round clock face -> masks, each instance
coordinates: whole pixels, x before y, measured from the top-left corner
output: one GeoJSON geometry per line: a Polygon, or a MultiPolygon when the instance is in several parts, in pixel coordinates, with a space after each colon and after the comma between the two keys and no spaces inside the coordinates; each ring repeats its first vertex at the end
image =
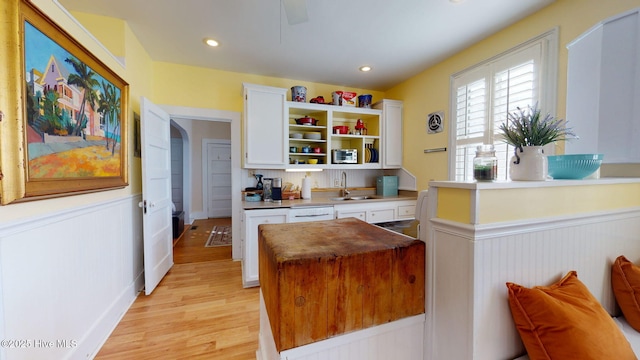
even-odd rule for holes
{"type": "Polygon", "coordinates": [[[428,125],[427,123],[429,133],[435,133],[440,132],[442,131],[443,115],[440,111],[436,113],[432,113],[428,115],[428,125]]]}

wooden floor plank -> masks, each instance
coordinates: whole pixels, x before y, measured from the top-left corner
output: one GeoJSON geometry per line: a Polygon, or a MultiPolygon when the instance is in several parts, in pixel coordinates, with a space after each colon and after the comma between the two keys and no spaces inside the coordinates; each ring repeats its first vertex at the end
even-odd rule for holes
{"type": "Polygon", "coordinates": [[[95,358],[100,360],[121,359],[151,360],[166,359],[196,359],[253,360],[258,346],[259,318],[259,297],[258,288],[244,289],[242,285],[240,262],[231,260],[231,246],[204,248],[213,225],[230,225],[230,219],[195,220],[193,227],[188,227],[174,245],[174,266],[150,296],[139,295],[95,358]]]}

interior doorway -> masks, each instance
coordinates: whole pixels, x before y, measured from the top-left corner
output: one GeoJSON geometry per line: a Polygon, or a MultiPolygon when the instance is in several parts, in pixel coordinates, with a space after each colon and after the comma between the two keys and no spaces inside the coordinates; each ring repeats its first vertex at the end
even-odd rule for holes
{"type": "MultiPolygon", "coordinates": [[[[216,124],[225,123],[230,127],[231,155],[231,178],[232,226],[234,234],[240,234],[240,226],[242,213],[241,174],[241,133],[240,128],[241,114],[236,112],[199,108],[181,107],[162,105],[163,109],[170,114],[172,123],[177,124],[183,138],[184,182],[183,189],[185,220],[185,224],[189,223],[196,219],[203,219],[209,216],[202,210],[203,204],[201,194],[192,194],[196,192],[201,193],[202,186],[200,183],[202,178],[201,171],[202,165],[201,150],[192,151],[190,146],[184,143],[197,144],[201,147],[201,142],[197,137],[202,135],[200,129],[195,129],[196,120],[209,122],[213,128],[216,124]],[[193,169],[196,165],[199,169],[197,176],[193,169]],[[190,185],[196,182],[199,184],[190,185]],[[196,176],[200,180],[195,180],[196,176]]],[[[239,236],[233,236],[232,257],[237,260],[242,258],[242,245],[239,236]]],[[[217,136],[208,136],[208,138],[217,138],[217,136]]]]}

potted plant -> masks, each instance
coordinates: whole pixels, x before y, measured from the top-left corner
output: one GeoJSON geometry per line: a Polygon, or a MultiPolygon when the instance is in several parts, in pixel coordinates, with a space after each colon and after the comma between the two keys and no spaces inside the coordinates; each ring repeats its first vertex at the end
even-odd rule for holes
{"type": "Polygon", "coordinates": [[[514,155],[511,160],[509,173],[512,180],[546,180],[548,171],[548,166],[546,157],[543,153],[542,147],[548,144],[577,137],[572,130],[566,126],[566,121],[556,118],[549,114],[541,118],[541,112],[537,105],[523,109],[518,106],[517,111],[507,114],[507,121],[500,125],[499,129],[504,137],[504,141],[514,147],[514,155]]]}

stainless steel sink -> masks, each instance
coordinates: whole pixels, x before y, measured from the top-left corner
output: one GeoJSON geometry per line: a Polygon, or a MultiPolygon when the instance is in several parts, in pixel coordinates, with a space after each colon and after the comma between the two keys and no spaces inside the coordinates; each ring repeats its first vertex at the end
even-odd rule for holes
{"type": "Polygon", "coordinates": [[[338,201],[357,200],[362,200],[373,199],[377,198],[374,196],[370,196],[367,195],[363,196],[354,196],[342,197],[338,197],[330,198],[330,200],[334,201],[338,201]]]}

